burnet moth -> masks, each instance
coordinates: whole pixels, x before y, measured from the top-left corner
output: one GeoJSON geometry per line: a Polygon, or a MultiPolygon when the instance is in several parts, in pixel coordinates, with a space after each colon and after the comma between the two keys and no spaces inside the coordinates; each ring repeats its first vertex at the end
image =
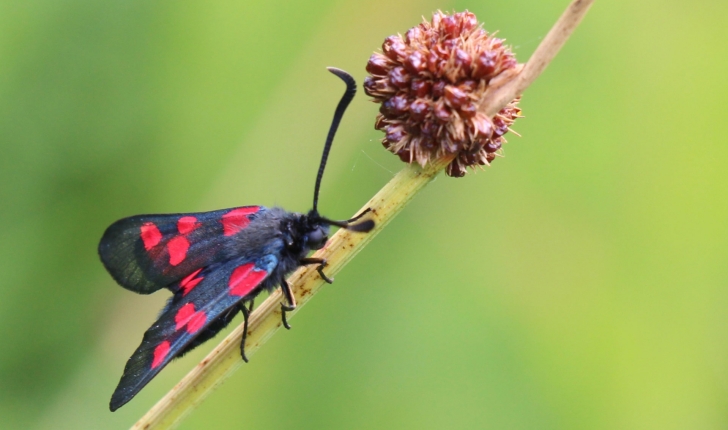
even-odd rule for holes
{"type": "Polygon", "coordinates": [[[248,319],[255,297],[264,290],[271,291],[280,286],[287,303],[281,303],[283,325],[287,328],[286,312],[295,309],[296,301],[285,279],[298,266],[315,264],[320,275],[326,282],[333,282],[324,274],[325,260],[307,257],[309,251],[322,248],[328,239],[329,226],[333,225],[356,232],[369,232],[374,226],[372,219],[355,223],[366,211],[354,218],[343,221],[331,220],[320,215],[317,210],[320,185],[333,139],[343,114],[356,93],[356,82],[347,72],[334,68],[327,69],[346,83],[346,90],[337,107],[326,140],[314,188],[313,208],[306,214],[288,212],[277,207],[246,206],[208,212],[133,216],[113,223],[105,232],[99,244],[99,255],[106,269],[121,286],[136,293],[147,294],[166,288],[173,293],[157,320],[144,334],[141,344],[127,362],[122,377],[111,399],[110,410],[114,411],[128,402],[172,359],[183,355],[214,336],[229,324],[237,313],[241,312],[245,319],[245,328],[241,346],[242,359],[247,361],[244,349],[248,319]]]}

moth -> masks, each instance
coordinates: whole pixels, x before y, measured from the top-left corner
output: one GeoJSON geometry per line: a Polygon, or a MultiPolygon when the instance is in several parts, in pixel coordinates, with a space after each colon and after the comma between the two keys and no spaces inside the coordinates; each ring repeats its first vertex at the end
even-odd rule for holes
{"type": "Polygon", "coordinates": [[[166,287],[173,294],[156,321],[144,334],[141,344],[126,363],[122,377],[110,400],[110,410],[114,411],[128,402],[173,359],[181,356],[213,337],[228,325],[240,311],[244,316],[245,328],[240,348],[242,358],[247,362],[244,348],[248,321],[256,296],[264,290],[271,291],[280,286],[286,301],[281,304],[283,326],[290,328],[285,313],[296,308],[295,296],[284,278],[301,265],[317,265],[318,272],[325,281],[332,282],[323,272],[327,260],[307,257],[310,251],[322,248],[328,239],[329,227],[335,226],[362,233],[368,232],[375,226],[372,220],[358,221],[368,210],[349,220],[338,221],[322,217],[317,210],[320,185],[333,139],[344,112],[356,93],[356,83],[352,76],[340,69],[328,68],[330,72],[344,81],[346,89],[337,107],[326,139],[314,189],[313,207],[307,214],[288,212],[278,207],[246,206],[207,212],[132,216],[113,223],[104,233],[98,248],[101,261],[114,280],[124,288],[140,294],[149,294],[166,287]]]}

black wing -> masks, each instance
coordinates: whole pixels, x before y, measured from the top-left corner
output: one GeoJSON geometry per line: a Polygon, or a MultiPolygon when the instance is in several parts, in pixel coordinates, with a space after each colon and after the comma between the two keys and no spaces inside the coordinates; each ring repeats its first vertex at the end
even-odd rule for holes
{"type": "Polygon", "coordinates": [[[257,260],[242,258],[226,262],[213,267],[200,270],[192,279],[196,285],[186,290],[180,281],[177,292],[158,319],[145,333],[141,344],[127,362],[122,377],[111,399],[110,409],[114,411],[129,401],[172,359],[180,354],[207,327],[218,319],[223,318],[240,303],[251,299],[260,292],[262,285],[278,264],[278,259],[273,255],[267,255],[257,260]]]}
{"type": "Polygon", "coordinates": [[[119,284],[132,291],[143,294],[148,294],[186,278],[198,270],[229,258],[221,255],[225,243],[236,234],[247,227],[251,221],[262,214],[267,208],[256,206],[249,206],[201,213],[150,215],[140,215],[122,219],[111,225],[104,234],[99,245],[99,255],[106,269],[119,284]]]}

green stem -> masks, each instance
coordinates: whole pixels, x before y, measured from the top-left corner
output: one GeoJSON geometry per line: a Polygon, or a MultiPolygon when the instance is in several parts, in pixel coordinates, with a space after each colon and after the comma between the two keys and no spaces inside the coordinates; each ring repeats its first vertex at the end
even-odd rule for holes
{"type": "MultiPolygon", "coordinates": [[[[210,393],[227,379],[242,363],[239,346],[242,338],[242,324],[228,336],[163,398],[134,425],[131,429],[166,429],[175,427],[210,393]]],[[[436,164],[423,169],[415,165],[409,165],[402,170],[363,207],[371,209],[371,214],[366,215],[377,223],[375,229],[366,234],[339,230],[324,247],[313,256],[328,260],[326,275],[333,276],[390,222],[420,190],[428,183],[448,164],[449,160],[441,160],[436,164]]],[[[540,74],[554,57],[577,26],[594,0],[574,0],[569,6],[534,53],[527,64],[504,83],[486,96],[479,107],[482,111],[492,116],[524,91],[540,74]]],[[[275,291],[250,317],[248,334],[245,348],[247,357],[251,357],[281,326],[280,304],[283,298],[280,291],[275,291]]],[[[298,303],[297,311],[325,284],[313,266],[298,269],[288,280],[298,303]]]]}
{"type": "MultiPolygon", "coordinates": [[[[134,425],[132,429],[166,429],[175,427],[216,388],[241,366],[240,345],[243,328],[242,324],[231,333],[146,414],[134,425]]],[[[376,227],[368,233],[356,233],[341,229],[336,232],[324,247],[312,256],[327,259],[326,275],[333,277],[397,215],[414,196],[442,170],[447,163],[443,161],[434,166],[423,169],[415,165],[409,165],[403,169],[363,207],[372,210],[365,218],[375,220],[376,227]]],[[[282,326],[280,304],[284,298],[279,290],[267,298],[253,313],[250,317],[245,349],[247,357],[252,357],[260,347],[282,326]]],[[[299,268],[288,280],[298,303],[296,310],[288,314],[289,319],[296,314],[325,284],[313,266],[299,268]]]]}

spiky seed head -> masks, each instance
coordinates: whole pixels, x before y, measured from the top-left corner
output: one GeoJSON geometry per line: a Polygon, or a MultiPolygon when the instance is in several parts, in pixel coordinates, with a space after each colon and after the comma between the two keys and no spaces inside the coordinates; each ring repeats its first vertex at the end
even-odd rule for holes
{"type": "Polygon", "coordinates": [[[471,12],[454,13],[449,15],[437,10],[429,22],[425,21],[407,31],[404,36],[398,35],[387,37],[382,46],[382,52],[373,53],[365,69],[370,73],[364,84],[365,92],[381,105],[374,127],[384,132],[383,146],[409,164],[415,162],[423,167],[433,160],[443,157],[454,157],[446,170],[448,176],[463,177],[467,167],[489,165],[500,153],[502,144],[506,142],[504,136],[521,112],[517,105],[518,99],[512,101],[492,119],[477,109],[491,83],[505,72],[512,72],[518,65],[514,56],[503,40],[489,35],[471,12]]]}

